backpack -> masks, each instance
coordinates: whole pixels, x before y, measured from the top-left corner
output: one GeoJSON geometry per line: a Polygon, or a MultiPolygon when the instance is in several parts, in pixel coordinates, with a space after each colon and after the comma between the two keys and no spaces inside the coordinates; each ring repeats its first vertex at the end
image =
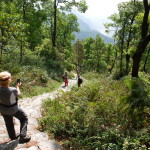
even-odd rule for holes
{"type": "Polygon", "coordinates": [[[63,81],[65,78],[63,75],[62,77],[63,81]]]}
{"type": "Polygon", "coordinates": [[[80,84],[84,81],[83,80],[82,78],[79,78],[78,81],[80,84]]]}

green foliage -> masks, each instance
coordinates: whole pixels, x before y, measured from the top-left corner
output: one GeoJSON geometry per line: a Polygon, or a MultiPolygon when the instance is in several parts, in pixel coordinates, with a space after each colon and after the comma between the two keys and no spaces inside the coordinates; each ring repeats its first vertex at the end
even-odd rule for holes
{"type": "MultiPolygon", "coordinates": [[[[110,31],[114,30],[115,46],[116,50],[117,49],[115,65],[116,65],[116,78],[119,78],[123,76],[128,75],[132,67],[129,65],[133,65],[130,62],[131,57],[132,57],[135,52],[138,42],[140,39],[140,37],[142,22],[140,22],[139,16],[142,16],[139,14],[143,13],[143,7],[142,2],[138,0],[137,1],[133,1],[131,0],[127,2],[123,2],[118,5],[118,9],[119,13],[117,14],[115,13],[108,18],[112,20],[112,22],[105,25],[109,32],[110,31]]],[[[143,45],[142,48],[143,50],[143,45]]]]}
{"type": "MultiPolygon", "coordinates": [[[[55,138],[62,141],[63,145],[69,149],[102,150],[112,149],[113,150],[127,150],[131,149],[140,150],[144,150],[150,148],[150,137],[149,120],[150,112],[149,108],[150,104],[149,74],[140,73],[140,79],[132,79],[127,77],[117,81],[112,80],[111,77],[105,77],[96,73],[95,74],[88,71],[103,73],[110,69],[116,70],[115,76],[117,80],[128,72],[132,66],[130,59],[134,54],[140,33],[140,29],[143,17],[143,7],[141,1],[133,1],[122,3],[119,7],[119,14],[114,14],[109,18],[114,22],[105,26],[111,27],[116,29],[115,36],[115,46],[110,45],[106,46],[104,42],[96,31],[91,31],[87,33],[92,37],[79,42],[76,46],[76,52],[78,49],[78,56],[73,54],[73,47],[71,43],[74,38],[73,32],[79,32],[77,18],[75,15],[63,12],[70,11],[72,6],[76,6],[79,10],[84,12],[87,8],[84,0],[70,4],[68,3],[66,6],[57,8],[56,47],[52,47],[52,43],[54,22],[54,16],[53,1],[45,0],[41,0],[42,8],[38,7],[36,1],[24,1],[20,0],[14,1],[6,0],[0,3],[0,59],[1,71],[6,70],[10,71],[14,75],[13,84],[14,86],[17,78],[21,78],[23,85],[21,88],[22,93],[22,97],[29,97],[48,92],[57,88],[61,81],[64,71],[70,71],[77,68],[79,65],[83,72],[89,72],[88,74],[83,75],[84,79],[84,86],[81,88],[74,87],[72,92],[65,93],[54,101],[48,99],[43,104],[43,118],[40,119],[40,126],[41,130],[45,130],[51,134],[52,132],[55,138]],[[130,57],[127,63],[127,56],[130,57]]],[[[148,59],[149,53],[148,46],[147,54],[143,56],[141,64],[143,65],[148,59]]],[[[147,69],[149,67],[148,60],[147,62],[147,69]]],[[[68,77],[72,77],[71,72],[68,77]]]]}
{"type": "MultiPolygon", "coordinates": [[[[41,34],[42,32],[41,27],[43,23],[46,19],[46,15],[44,11],[42,10],[40,10],[36,11],[33,7],[32,10],[30,13],[29,12],[27,17],[28,19],[29,20],[25,20],[29,25],[28,30],[27,28],[28,36],[28,42],[30,45],[30,49],[32,50],[36,49],[34,48],[39,45],[39,43],[40,45],[42,41],[41,34]]],[[[29,9],[31,9],[30,7],[29,9]]]]}
{"type": "Polygon", "coordinates": [[[20,39],[24,40],[26,36],[25,36],[24,32],[28,25],[26,23],[22,23],[20,20],[21,16],[18,14],[11,14],[4,12],[0,12],[0,29],[3,30],[3,34],[2,34],[0,39],[2,39],[0,40],[7,43],[9,39],[10,40],[12,38],[14,38],[18,40],[22,40],[20,39]]]}
{"type": "Polygon", "coordinates": [[[1,70],[7,70],[13,74],[15,74],[21,72],[23,67],[27,66],[27,69],[30,65],[30,68],[39,67],[44,69],[47,67],[43,67],[45,63],[43,59],[44,58],[37,55],[36,56],[36,52],[28,51],[28,49],[24,49],[24,53],[26,53],[22,59],[22,61],[20,64],[20,54],[18,50],[18,46],[17,48],[16,45],[13,47],[7,46],[7,54],[3,55],[3,59],[1,61],[1,70]]]}
{"type": "MultiPolygon", "coordinates": [[[[126,104],[120,104],[121,99],[131,92],[126,87],[126,85],[131,85],[130,81],[126,78],[122,80],[118,81],[111,80],[108,76],[107,78],[99,74],[89,73],[82,76],[87,81],[81,89],[73,88],[73,91],[64,94],[60,97],[54,100],[48,99],[43,102],[43,117],[39,119],[39,125],[40,130],[48,132],[49,134],[53,134],[55,139],[61,140],[63,144],[66,148],[76,149],[91,150],[91,149],[104,150],[108,149],[113,150],[118,150],[139,149],[146,150],[149,146],[149,137],[148,118],[143,118],[144,116],[140,119],[143,119],[141,130],[135,130],[128,128],[126,122],[129,118],[130,114],[122,108],[122,105],[126,108],[126,104]],[[146,130],[142,130],[144,126],[146,130]]],[[[140,120],[137,119],[135,124],[141,124],[140,120]]],[[[132,105],[130,102],[128,106],[132,105]]],[[[148,109],[146,110],[150,113],[148,109]]]]}
{"type": "MultiPolygon", "coordinates": [[[[115,46],[105,44],[101,37],[103,36],[95,31],[91,31],[88,27],[91,37],[75,44],[75,48],[78,53],[74,54],[74,48],[71,41],[75,39],[74,32],[79,32],[79,24],[77,16],[71,13],[65,13],[71,10],[72,7],[77,7],[79,11],[83,12],[87,9],[86,0],[76,1],[76,0],[72,3],[66,3],[62,7],[57,7],[56,22],[56,45],[54,49],[52,45],[55,24],[54,17],[54,1],[50,0],[41,0],[41,6],[35,1],[23,1],[19,0],[15,1],[1,1],[0,10],[0,43],[1,47],[0,52],[0,61],[2,68],[9,70],[16,73],[20,72],[22,65],[24,66],[31,65],[37,67],[42,67],[46,69],[52,78],[60,81],[60,77],[64,70],[71,71],[77,68],[82,72],[86,72],[90,71],[102,73],[108,71],[116,70],[116,78],[120,78],[120,71],[122,76],[128,73],[125,66],[127,62],[125,59],[127,55],[133,56],[135,49],[135,45],[137,45],[137,38],[139,34],[139,27],[141,26],[143,15],[143,7],[140,1],[133,2],[133,1],[126,2],[119,5],[119,14],[113,14],[110,18],[113,22],[105,26],[109,27],[115,27],[118,29],[115,33],[115,46]],[[12,61],[14,65],[10,65],[12,61]]],[[[148,52],[143,58],[142,63],[147,64],[145,68],[149,68],[148,63],[144,58],[148,58],[148,52]]],[[[132,66],[129,61],[128,72],[132,66]]],[[[148,69],[143,70],[148,72],[148,69]]]]}
{"type": "Polygon", "coordinates": [[[35,55],[35,53],[30,51],[26,51],[26,54],[23,58],[21,65],[23,66],[25,66],[23,65],[28,66],[43,67],[45,62],[44,61],[43,57],[39,57],[38,55],[35,55]]]}
{"type": "Polygon", "coordinates": [[[30,66],[22,66],[22,67],[18,74],[18,72],[11,72],[13,76],[13,80],[12,85],[15,86],[17,78],[20,78],[22,83],[22,86],[20,87],[21,91],[21,98],[36,96],[47,92],[52,92],[50,91],[57,89],[60,84],[60,83],[56,81],[51,79],[49,75],[44,69],[32,67],[30,66]]]}
{"type": "Polygon", "coordinates": [[[143,145],[147,145],[145,146],[150,147],[150,126],[146,127],[148,128],[145,128],[138,130],[135,134],[137,138],[140,143],[143,143],[143,145]]]}
{"type": "Polygon", "coordinates": [[[149,85],[140,78],[139,79],[135,78],[126,77],[124,81],[125,81],[125,85],[127,86],[128,90],[129,91],[127,95],[122,99],[121,104],[124,108],[124,111],[128,113],[128,117],[129,122],[127,123],[128,125],[129,126],[133,128],[139,128],[143,127],[144,123],[148,121],[147,118],[149,115],[148,109],[150,105],[150,98],[148,92],[149,94],[149,88],[148,90],[149,85]]]}
{"type": "Polygon", "coordinates": [[[130,138],[126,138],[123,145],[123,150],[128,150],[132,149],[133,150],[147,150],[147,147],[145,145],[141,145],[140,141],[137,139],[133,139],[129,137],[130,138]]]}
{"type": "Polygon", "coordinates": [[[44,68],[46,68],[47,72],[50,74],[51,78],[57,80],[57,81],[61,81],[62,75],[65,69],[66,70],[71,71],[73,67],[72,63],[71,65],[70,62],[70,57],[68,57],[68,61],[69,61],[68,63],[66,59],[65,61],[65,56],[68,55],[72,55],[70,54],[71,52],[67,49],[64,50],[66,51],[62,53],[60,49],[54,48],[52,48],[51,43],[52,42],[48,39],[44,39],[43,42],[43,44],[37,47],[36,46],[36,51],[34,52],[40,56],[39,60],[43,60],[44,68]]]}
{"type": "Polygon", "coordinates": [[[95,39],[91,38],[85,39],[82,43],[81,41],[77,41],[74,45],[75,52],[74,56],[75,58],[74,62],[77,68],[82,72],[92,71],[101,73],[105,71],[106,69],[106,60],[104,56],[105,55],[106,47],[105,43],[104,42],[100,36],[96,36],[96,38],[95,39]]]}
{"type": "Polygon", "coordinates": [[[74,59],[74,64],[76,65],[76,69],[77,68],[80,70],[82,70],[83,65],[84,55],[83,43],[82,42],[78,40],[77,42],[76,40],[76,44],[75,42],[73,49],[74,47],[74,57],[73,61],[74,59]]]}

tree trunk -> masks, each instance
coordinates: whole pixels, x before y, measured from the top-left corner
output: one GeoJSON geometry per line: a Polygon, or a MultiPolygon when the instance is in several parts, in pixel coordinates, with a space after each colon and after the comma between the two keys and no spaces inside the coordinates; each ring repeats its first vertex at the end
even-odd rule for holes
{"type": "Polygon", "coordinates": [[[23,45],[21,40],[20,47],[20,61],[18,62],[22,63],[23,53],[23,45]]]}
{"type": "MultiPolygon", "coordinates": [[[[127,54],[126,55],[126,75],[128,75],[129,71],[130,58],[130,54],[128,54],[128,50],[130,45],[132,30],[132,25],[135,19],[136,15],[137,14],[134,14],[131,19],[130,27],[129,34],[127,42],[127,46],[126,50],[127,54]]],[[[135,2],[134,0],[134,4],[135,6],[135,2]]]]}
{"type": "Polygon", "coordinates": [[[110,75],[111,74],[115,64],[117,59],[118,53],[117,52],[117,48],[115,48],[116,51],[114,60],[111,67],[109,71],[110,71],[110,75]]]}
{"type": "Polygon", "coordinates": [[[150,35],[148,36],[143,40],[140,41],[138,45],[137,49],[133,57],[133,61],[132,72],[132,77],[138,77],[138,73],[140,65],[140,60],[141,62],[142,55],[144,52],[146,48],[146,47],[148,44],[150,40],[150,35]]]}
{"type": "Polygon", "coordinates": [[[22,9],[23,17],[23,22],[25,22],[26,14],[26,0],[25,2],[24,0],[22,9]]]}
{"type": "Polygon", "coordinates": [[[53,30],[52,34],[53,32],[52,37],[52,46],[55,47],[56,47],[56,38],[57,28],[56,30],[57,22],[57,9],[56,0],[54,0],[54,26],[53,30]]]}
{"type": "Polygon", "coordinates": [[[126,54],[126,75],[128,75],[129,71],[130,58],[130,55],[128,54],[126,54]]]}
{"type": "Polygon", "coordinates": [[[124,42],[124,38],[123,38],[121,43],[120,54],[120,70],[119,75],[122,76],[123,74],[123,48],[124,42]]]}
{"type": "MultiPolygon", "coordinates": [[[[5,42],[2,38],[1,42],[0,53],[0,63],[2,63],[2,60],[4,47],[5,46],[7,42],[5,42]]],[[[1,36],[4,37],[5,37],[5,32],[4,28],[1,28],[1,36]]]]}
{"type": "MultiPolygon", "coordinates": [[[[24,24],[26,21],[26,1],[24,0],[22,8],[23,22],[24,24]]],[[[23,42],[24,41],[20,40],[20,58],[19,62],[22,63],[23,55],[23,42]]]]}
{"type": "Polygon", "coordinates": [[[141,40],[140,40],[135,53],[133,57],[132,75],[132,77],[138,77],[138,73],[140,65],[140,60],[141,62],[142,55],[144,52],[150,40],[150,35],[147,35],[148,31],[149,23],[148,25],[148,20],[150,7],[148,3],[148,0],[143,0],[144,8],[145,10],[142,24],[141,31],[141,40]]]}
{"type": "Polygon", "coordinates": [[[119,76],[122,76],[123,74],[123,55],[124,43],[125,29],[125,22],[123,25],[123,32],[121,37],[121,41],[120,52],[120,69],[119,76]]]}

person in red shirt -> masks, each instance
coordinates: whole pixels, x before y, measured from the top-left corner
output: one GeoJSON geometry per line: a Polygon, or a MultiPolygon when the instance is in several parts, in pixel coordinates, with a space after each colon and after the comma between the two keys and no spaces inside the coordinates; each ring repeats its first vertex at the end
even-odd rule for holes
{"type": "Polygon", "coordinates": [[[65,86],[68,86],[68,73],[66,71],[65,74],[63,76],[65,84],[65,86]]]}

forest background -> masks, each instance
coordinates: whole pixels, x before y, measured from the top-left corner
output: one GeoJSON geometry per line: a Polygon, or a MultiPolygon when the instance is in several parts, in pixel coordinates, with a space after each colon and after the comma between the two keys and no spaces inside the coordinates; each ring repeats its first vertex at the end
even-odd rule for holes
{"type": "Polygon", "coordinates": [[[0,71],[7,70],[11,72],[14,76],[14,84],[16,78],[21,78],[23,82],[23,97],[28,97],[50,91],[59,86],[62,81],[62,76],[65,71],[69,71],[69,78],[73,76],[71,71],[78,71],[85,79],[85,86],[81,89],[75,88],[67,97],[62,100],[56,104],[51,102],[51,100],[47,100],[48,104],[44,105],[45,111],[49,105],[50,114],[43,111],[43,121],[41,118],[41,129],[54,134],[54,137],[59,139],[61,133],[61,140],[67,148],[73,147],[78,150],[82,144],[83,149],[110,149],[128,149],[132,146],[132,149],[140,149],[145,150],[150,147],[150,125],[149,120],[150,112],[149,108],[150,104],[149,78],[150,68],[150,47],[149,43],[150,39],[150,29],[149,25],[150,19],[149,12],[150,8],[150,4],[148,0],[138,1],[140,0],[132,0],[128,2],[123,2],[118,5],[118,13],[112,14],[109,18],[113,22],[105,24],[106,32],[114,31],[114,44],[106,44],[102,38],[98,35],[94,38],[90,37],[81,41],[75,38],[74,32],[79,32],[79,26],[77,17],[71,11],[72,7],[76,7],[78,11],[85,12],[88,8],[84,0],[78,1],[74,0],[70,1],[52,0],[41,0],[40,6],[38,0],[6,0],[4,1],[0,0],[0,6],[0,71]],[[55,110],[60,110],[62,115],[58,115],[55,119],[50,117],[52,113],[56,114],[55,110]],[[54,123],[55,128],[49,129],[49,122],[54,123]],[[86,109],[90,110],[90,114],[86,115],[86,109]],[[79,117],[78,112],[82,114],[81,116],[84,120],[79,117]],[[113,85],[122,90],[118,91],[113,85]],[[63,120],[62,126],[58,123],[63,120]],[[108,85],[106,90],[103,85],[108,85]],[[92,91],[87,91],[89,86],[92,91]],[[122,115],[122,119],[118,114],[118,113],[122,115]],[[72,120],[67,118],[72,116],[72,120]],[[50,107],[55,108],[51,111],[50,107]],[[82,100],[82,106],[79,100],[82,100]],[[69,102],[70,98],[73,103],[69,102]],[[70,116],[65,116],[66,113],[70,116]],[[90,124],[91,120],[93,124],[90,124]],[[63,5],[58,4],[63,3],[63,5]],[[103,95],[98,94],[103,93],[103,95]]]}

